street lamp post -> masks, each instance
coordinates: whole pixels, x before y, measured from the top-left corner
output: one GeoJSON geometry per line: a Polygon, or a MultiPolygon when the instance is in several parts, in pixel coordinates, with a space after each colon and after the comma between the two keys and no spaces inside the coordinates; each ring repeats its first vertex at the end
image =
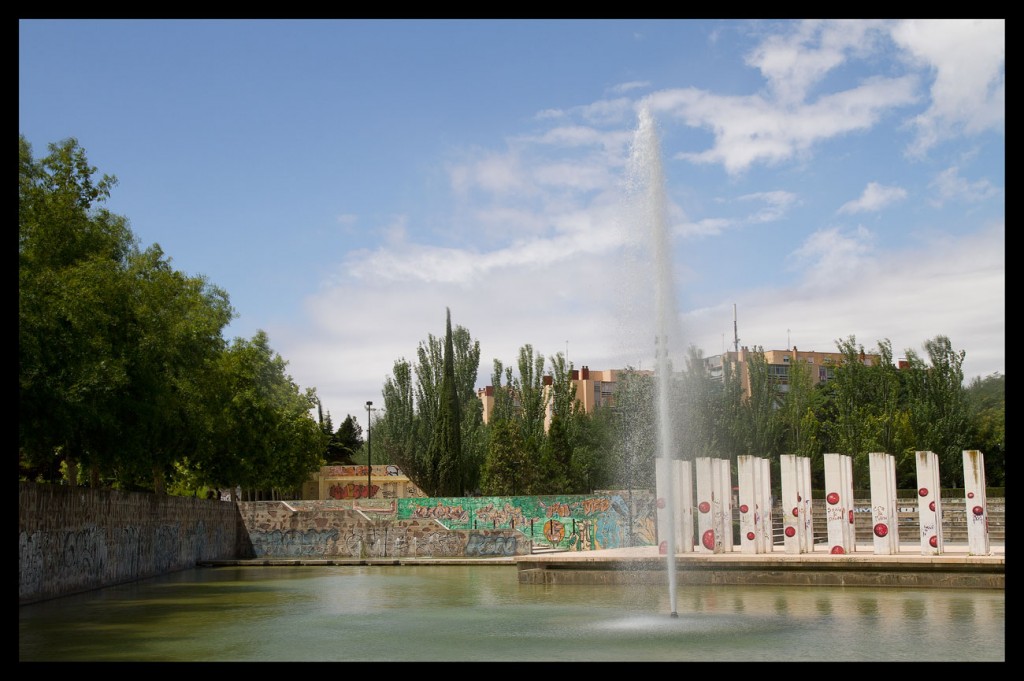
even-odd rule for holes
{"type": "Polygon", "coordinates": [[[367,499],[372,496],[371,476],[372,464],[371,433],[371,417],[372,401],[366,401],[367,417],[367,449],[368,453],[367,472],[367,499]]]}

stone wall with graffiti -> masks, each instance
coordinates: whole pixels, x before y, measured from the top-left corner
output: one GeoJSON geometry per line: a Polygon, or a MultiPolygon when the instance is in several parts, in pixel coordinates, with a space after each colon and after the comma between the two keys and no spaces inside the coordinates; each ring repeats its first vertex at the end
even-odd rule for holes
{"type": "Polygon", "coordinates": [[[249,552],[248,537],[235,504],[213,500],[19,482],[19,602],[24,604],[145,578],[193,567],[201,560],[238,558],[249,552]]]}
{"type": "Polygon", "coordinates": [[[242,502],[238,504],[256,558],[402,558],[429,557],[486,557],[528,555],[532,547],[529,538],[513,528],[453,528],[428,517],[399,519],[396,500],[311,500],[280,502],[242,502]]]}
{"type": "Polygon", "coordinates": [[[525,555],[536,549],[580,551],[656,544],[655,498],[649,490],[626,492],[601,492],[589,495],[435,498],[297,500],[284,502],[242,502],[238,504],[255,557],[388,558],[423,557],[473,557],[525,555]]]}
{"type": "Polygon", "coordinates": [[[581,551],[657,544],[654,494],[649,490],[599,492],[589,495],[435,498],[397,499],[397,519],[434,520],[451,529],[514,529],[526,536],[534,547],[558,550],[581,551]]]}

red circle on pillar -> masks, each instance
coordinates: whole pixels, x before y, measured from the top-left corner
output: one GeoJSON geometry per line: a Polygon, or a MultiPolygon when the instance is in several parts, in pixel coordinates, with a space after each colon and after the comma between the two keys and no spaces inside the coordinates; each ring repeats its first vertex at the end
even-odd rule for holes
{"type": "Polygon", "coordinates": [[[933,500],[929,505],[929,510],[933,512],[936,510],[935,503],[933,500]]]}
{"type": "Polygon", "coordinates": [[[666,505],[665,499],[663,498],[658,498],[656,502],[656,505],[658,509],[664,509],[666,505]]]}
{"type": "Polygon", "coordinates": [[[754,540],[755,538],[755,533],[751,531],[749,532],[748,532],[746,536],[748,540],[754,540]]]}
{"type": "Polygon", "coordinates": [[[784,533],[787,537],[791,537],[795,536],[796,531],[795,528],[791,527],[786,527],[784,531],[784,533]]]}
{"type": "Polygon", "coordinates": [[[918,492],[919,496],[924,497],[928,495],[928,489],[923,487],[918,490],[918,492]]]}
{"type": "Polygon", "coordinates": [[[937,536],[934,535],[929,538],[929,543],[931,547],[936,548],[938,544],[938,541],[937,536]]]}
{"type": "Polygon", "coordinates": [[[984,510],[981,506],[974,506],[972,510],[975,516],[979,516],[983,514],[984,510]]]}
{"type": "Polygon", "coordinates": [[[705,548],[712,550],[715,548],[715,539],[714,530],[706,530],[702,536],[702,543],[705,548]]]}
{"type": "Polygon", "coordinates": [[[831,492],[826,496],[826,500],[830,505],[834,505],[839,503],[840,498],[839,494],[835,492],[831,492]]]}
{"type": "Polygon", "coordinates": [[[967,494],[967,498],[972,499],[974,498],[974,493],[972,492],[968,492],[967,494]]]}
{"type": "Polygon", "coordinates": [[[830,551],[831,554],[845,554],[845,549],[841,546],[836,545],[838,546],[833,546],[830,551]]]}
{"type": "Polygon", "coordinates": [[[749,509],[748,505],[744,504],[740,505],[739,509],[741,513],[747,513],[749,509]]]}
{"type": "Polygon", "coordinates": [[[888,535],[888,528],[886,524],[882,523],[879,523],[874,526],[873,531],[876,536],[882,538],[888,535]]]}
{"type": "Polygon", "coordinates": [[[792,514],[794,517],[798,517],[799,515],[799,511],[797,507],[794,507],[792,510],[792,514]]]}
{"type": "Polygon", "coordinates": [[[801,495],[798,494],[797,496],[797,500],[798,502],[802,501],[802,499],[801,495]]]}
{"type": "Polygon", "coordinates": [[[848,512],[849,524],[854,524],[854,513],[852,509],[848,512]]]}
{"type": "Polygon", "coordinates": [[[659,554],[662,555],[666,555],[667,553],[667,540],[663,541],[659,544],[659,554]]]}
{"type": "Polygon", "coordinates": [[[702,513],[708,513],[710,509],[710,504],[705,501],[699,503],[698,510],[702,513]]]}

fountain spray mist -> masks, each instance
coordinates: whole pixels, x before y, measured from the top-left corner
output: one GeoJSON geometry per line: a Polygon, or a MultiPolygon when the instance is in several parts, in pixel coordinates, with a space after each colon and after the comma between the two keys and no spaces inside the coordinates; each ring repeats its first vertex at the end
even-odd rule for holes
{"type": "MultiPolygon", "coordinates": [[[[653,117],[647,107],[641,107],[630,159],[630,175],[634,192],[632,215],[644,235],[649,251],[649,262],[654,265],[655,314],[655,351],[657,403],[658,462],[656,475],[672,476],[672,453],[675,449],[673,419],[671,408],[672,363],[670,357],[670,344],[680,344],[678,313],[676,307],[672,266],[672,250],[669,235],[668,208],[658,135],[653,117]]],[[[675,502],[671,478],[664,483],[665,496],[663,500],[666,508],[665,544],[671,616],[676,618],[676,551],[675,502]]]]}

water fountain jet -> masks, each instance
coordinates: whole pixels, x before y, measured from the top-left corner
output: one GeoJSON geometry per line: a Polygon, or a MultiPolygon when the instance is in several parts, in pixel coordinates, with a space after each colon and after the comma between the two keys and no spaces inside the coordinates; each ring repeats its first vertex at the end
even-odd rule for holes
{"type": "MultiPolygon", "coordinates": [[[[662,460],[656,468],[656,475],[670,475],[673,449],[675,445],[673,435],[670,392],[672,367],[669,352],[669,341],[678,342],[678,337],[672,333],[678,328],[666,198],[658,137],[653,116],[645,105],[640,110],[630,158],[630,171],[635,201],[633,214],[644,231],[651,260],[655,267],[655,335],[657,407],[658,457],[662,460]]],[[[666,555],[671,617],[676,617],[676,587],[675,502],[672,484],[664,484],[664,503],[669,512],[664,513],[665,529],[666,541],[666,555]]]]}

